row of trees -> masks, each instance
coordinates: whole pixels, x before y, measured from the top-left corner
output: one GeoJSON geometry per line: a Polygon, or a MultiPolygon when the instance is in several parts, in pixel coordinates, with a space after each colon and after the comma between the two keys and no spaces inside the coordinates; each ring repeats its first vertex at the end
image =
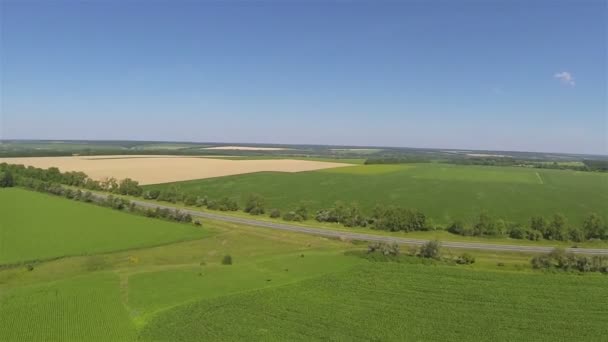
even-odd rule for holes
{"type": "MultiPolygon", "coordinates": [[[[583,171],[608,172],[608,160],[582,160],[583,165],[579,165],[555,162],[541,162],[533,160],[508,157],[489,157],[476,157],[454,158],[450,158],[440,161],[448,164],[469,165],[494,166],[516,166],[537,168],[546,169],[553,169],[583,171]]],[[[428,163],[434,161],[429,158],[414,156],[398,156],[394,157],[386,156],[384,157],[375,157],[369,158],[363,163],[367,165],[380,164],[395,164],[418,163],[428,163]]]]}
{"type": "Polygon", "coordinates": [[[114,209],[128,211],[140,215],[180,222],[189,223],[193,222],[192,216],[186,212],[176,209],[173,210],[165,208],[142,208],[137,206],[129,200],[111,195],[105,196],[95,195],[90,191],[83,191],[80,189],[75,189],[67,188],[59,184],[48,181],[44,181],[36,179],[20,177],[16,185],[22,186],[36,191],[64,197],[69,199],[96,204],[114,209]]]}
{"type": "MultiPolygon", "coordinates": [[[[186,206],[206,207],[211,210],[236,211],[240,209],[237,201],[227,196],[218,200],[183,193],[176,187],[170,187],[159,190],[155,189],[146,191],[135,181],[128,179],[118,181],[112,178],[99,181],[90,180],[83,172],[68,172],[62,173],[56,168],[42,169],[2,163],[0,167],[0,186],[11,186],[16,183],[20,183],[29,188],[43,187],[40,182],[52,184],[80,185],[91,190],[103,190],[113,193],[124,195],[141,196],[145,199],[164,201],[172,203],[183,202],[186,206]]],[[[447,228],[450,233],[466,236],[508,236],[515,239],[572,241],[579,242],[592,239],[608,239],[608,227],[599,215],[591,214],[586,218],[581,227],[570,225],[564,215],[556,214],[548,220],[540,216],[531,218],[528,226],[494,218],[483,212],[474,224],[467,225],[461,221],[452,222],[447,228]]],[[[346,204],[338,200],[330,208],[318,210],[313,216],[317,221],[339,223],[348,227],[370,227],[378,230],[411,232],[436,229],[423,213],[417,210],[395,206],[376,205],[371,216],[365,216],[356,203],[346,204]]],[[[243,211],[252,215],[260,215],[268,213],[271,218],[281,218],[286,221],[306,221],[310,216],[308,208],[303,202],[282,214],[278,208],[267,210],[265,198],[258,194],[251,194],[244,198],[243,211]]]]}
{"type": "Polygon", "coordinates": [[[17,182],[20,178],[27,179],[35,179],[41,181],[83,188],[88,190],[101,191],[105,191],[122,195],[141,196],[144,190],[137,181],[127,178],[122,180],[118,180],[114,178],[108,178],[98,181],[90,178],[83,172],[74,171],[62,172],[56,167],[45,169],[28,166],[3,163],[0,163],[0,179],[8,177],[14,178],[13,182],[17,182]]]}
{"type": "Polygon", "coordinates": [[[608,239],[608,226],[598,214],[594,213],[589,214],[585,219],[581,227],[570,225],[563,214],[556,214],[549,220],[541,216],[531,217],[528,227],[517,223],[508,223],[500,219],[494,219],[485,213],[481,213],[476,223],[470,226],[464,225],[461,221],[457,221],[448,226],[448,231],[455,234],[466,236],[508,236],[515,239],[525,239],[534,241],[543,240],[570,241],[581,242],[586,240],[599,239],[608,239]]]}
{"type": "Polygon", "coordinates": [[[594,256],[577,255],[573,253],[569,253],[559,247],[547,254],[536,256],[531,261],[532,267],[536,269],[569,271],[590,272],[597,272],[608,273],[608,256],[602,256],[598,255],[594,256]]]}

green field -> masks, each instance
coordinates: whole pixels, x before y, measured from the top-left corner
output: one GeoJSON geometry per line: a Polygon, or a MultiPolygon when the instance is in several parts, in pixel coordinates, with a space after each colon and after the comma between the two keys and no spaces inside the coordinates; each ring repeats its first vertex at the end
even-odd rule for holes
{"type": "Polygon", "coordinates": [[[78,277],[57,282],[45,283],[39,285],[22,287],[0,292],[0,341],[87,341],[98,338],[108,341],[123,341],[134,340],[137,333],[135,326],[129,318],[128,312],[121,301],[119,283],[119,278],[115,275],[107,273],[98,273],[91,276],[78,277]]]}
{"type": "Polygon", "coordinates": [[[205,237],[208,232],[192,225],[180,224],[136,216],[85,203],[72,201],[48,195],[15,188],[0,189],[0,264],[4,264],[74,255],[89,254],[156,245],[183,240],[205,237]]]}
{"type": "Polygon", "coordinates": [[[376,204],[395,204],[420,210],[439,224],[445,225],[456,219],[471,223],[483,210],[493,216],[514,222],[527,223],[530,217],[536,215],[550,216],[558,212],[563,213],[574,224],[578,224],[591,212],[596,212],[608,220],[608,174],[599,173],[508,167],[464,166],[426,163],[422,164],[388,165],[364,165],[308,172],[294,173],[267,172],[147,186],[148,190],[175,187],[186,193],[217,198],[228,196],[241,201],[250,193],[259,193],[267,200],[267,206],[288,210],[302,202],[307,203],[312,210],[330,207],[336,201],[357,202],[368,214],[376,204]]]}
{"type": "MultiPolygon", "coordinates": [[[[502,341],[525,340],[600,340],[608,333],[604,318],[608,313],[608,277],[597,274],[554,274],[530,270],[530,254],[473,252],[478,261],[473,265],[421,264],[420,259],[406,256],[403,263],[371,262],[352,253],[367,248],[364,244],[203,219],[203,228],[140,217],[110,209],[19,189],[1,190],[3,224],[8,216],[10,224],[2,225],[3,251],[7,245],[13,259],[39,257],[39,253],[72,256],[35,263],[31,269],[23,265],[0,268],[0,341],[106,341],[325,340],[351,341],[454,340],[485,340],[502,341]],[[224,255],[232,255],[233,265],[221,265],[224,255]],[[28,246],[33,237],[42,237],[36,248],[28,246]],[[37,215],[25,215],[26,204],[37,215]]],[[[446,256],[462,252],[443,250],[446,256]]]]}
{"type": "Polygon", "coordinates": [[[143,340],[208,340],[339,341],[514,341],[596,340],[608,334],[608,327],[605,322],[608,305],[607,280],[603,277],[583,277],[519,274],[464,270],[453,267],[375,263],[287,286],[251,292],[202,301],[170,310],[153,320],[141,330],[143,340]]]}

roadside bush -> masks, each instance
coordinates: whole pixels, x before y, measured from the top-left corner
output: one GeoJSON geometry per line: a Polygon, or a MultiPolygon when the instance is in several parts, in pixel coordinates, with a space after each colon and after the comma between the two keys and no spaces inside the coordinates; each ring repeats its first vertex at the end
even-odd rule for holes
{"type": "Polygon", "coordinates": [[[440,259],[441,255],[441,246],[439,241],[437,240],[431,240],[421,246],[419,252],[419,256],[424,257],[422,258],[440,259]]]}
{"type": "Polygon", "coordinates": [[[372,218],[376,229],[391,231],[415,231],[426,230],[426,216],[422,213],[416,210],[409,209],[393,206],[383,207],[385,206],[376,206],[372,218]]]}
{"type": "Polygon", "coordinates": [[[274,218],[279,218],[281,215],[281,213],[279,209],[273,208],[275,209],[271,209],[270,212],[269,217],[274,218]]]}
{"type": "Polygon", "coordinates": [[[181,195],[178,192],[176,188],[172,187],[163,190],[160,192],[157,198],[159,201],[163,201],[173,203],[175,203],[181,199],[181,195]]]}
{"type": "Polygon", "coordinates": [[[307,220],[309,216],[308,215],[308,210],[305,204],[300,204],[294,211],[296,215],[297,215],[302,218],[301,221],[303,220],[307,220]]]}
{"type": "Polygon", "coordinates": [[[346,205],[338,200],[332,208],[317,211],[315,215],[315,219],[320,222],[335,222],[340,223],[347,227],[366,226],[367,224],[367,219],[362,214],[357,204],[353,203],[349,205],[346,205]]]}
{"type": "Polygon", "coordinates": [[[233,261],[231,255],[225,255],[222,260],[221,263],[224,265],[232,265],[233,261]]]}
{"type": "Polygon", "coordinates": [[[143,188],[141,186],[140,187],[138,182],[133,180],[129,178],[125,178],[119,182],[117,189],[116,188],[117,193],[118,193],[122,195],[141,196],[143,192],[143,188]]]}
{"type": "Polygon", "coordinates": [[[221,199],[216,201],[217,200],[208,200],[206,201],[207,205],[207,208],[212,210],[227,211],[237,211],[238,209],[238,204],[233,200],[227,197],[225,197],[221,199]]]}
{"type": "Polygon", "coordinates": [[[250,194],[245,201],[246,203],[243,211],[252,215],[260,215],[265,213],[265,211],[264,206],[265,202],[263,197],[257,194],[250,194]]]}
{"type": "Polygon", "coordinates": [[[190,195],[189,195],[184,198],[184,205],[189,206],[193,206],[195,205],[197,200],[196,196],[190,195]]]}
{"type": "Polygon", "coordinates": [[[385,256],[398,256],[400,253],[400,249],[398,244],[394,242],[390,244],[382,242],[375,242],[368,245],[368,253],[372,253],[379,252],[385,256]]]}
{"type": "Polygon", "coordinates": [[[455,262],[458,264],[467,265],[475,263],[475,257],[468,253],[464,253],[457,257],[456,256],[455,262]]]}
{"type": "Polygon", "coordinates": [[[143,194],[143,198],[146,199],[153,200],[158,198],[160,194],[160,191],[158,190],[152,190],[148,191],[145,191],[143,194]]]}
{"type": "Polygon", "coordinates": [[[300,215],[298,214],[294,211],[288,211],[290,212],[286,212],[283,216],[283,220],[288,221],[302,221],[305,219],[300,215]]]}
{"type": "Polygon", "coordinates": [[[89,203],[93,201],[93,194],[89,191],[87,191],[82,195],[81,200],[85,202],[89,202],[89,203]]]}
{"type": "Polygon", "coordinates": [[[573,253],[569,253],[560,248],[555,248],[554,250],[547,254],[535,256],[531,261],[532,267],[536,269],[569,271],[588,272],[597,272],[608,273],[608,256],[594,256],[576,255],[573,253]]]}
{"type": "Polygon", "coordinates": [[[207,198],[206,196],[204,197],[197,197],[195,205],[197,207],[201,207],[207,205],[207,198]]]}

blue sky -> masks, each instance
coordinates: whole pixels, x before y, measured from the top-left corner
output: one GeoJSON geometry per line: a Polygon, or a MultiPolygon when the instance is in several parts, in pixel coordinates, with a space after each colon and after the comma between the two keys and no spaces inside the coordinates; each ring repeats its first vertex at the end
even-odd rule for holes
{"type": "Polygon", "coordinates": [[[160,140],[365,145],[542,151],[608,154],[607,91],[607,6],[605,1],[315,1],[215,2],[191,1],[13,1],[1,1],[1,107],[0,134],[2,138],[160,140]]]}

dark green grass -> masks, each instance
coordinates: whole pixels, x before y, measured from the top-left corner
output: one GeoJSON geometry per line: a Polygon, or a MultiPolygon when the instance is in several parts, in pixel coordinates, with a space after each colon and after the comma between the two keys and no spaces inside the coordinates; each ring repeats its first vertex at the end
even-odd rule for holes
{"type": "Polygon", "coordinates": [[[48,283],[41,285],[16,288],[0,293],[0,341],[130,341],[135,339],[136,333],[135,325],[130,321],[128,313],[121,301],[118,276],[111,274],[101,273],[91,276],[79,277],[64,281],[48,283]]]}
{"type": "Polygon", "coordinates": [[[550,216],[558,212],[565,214],[573,224],[580,224],[587,214],[594,211],[608,219],[608,174],[554,170],[546,170],[510,167],[463,166],[440,164],[408,164],[404,165],[364,165],[310,172],[294,173],[267,172],[147,186],[148,189],[161,189],[174,186],[187,193],[214,198],[229,196],[241,201],[248,193],[259,193],[267,199],[267,206],[287,210],[305,201],[313,211],[331,206],[335,201],[356,202],[369,214],[376,204],[392,204],[419,209],[433,219],[435,223],[447,224],[456,219],[472,223],[482,210],[497,218],[526,224],[532,215],[550,216]]]}
{"type": "Polygon", "coordinates": [[[16,188],[0,189],[0,265],[40,259],[46,259],[72,255],[91,254],[160,244],[203,237],[210,235],[203,229],[191,225],[181,224],[143,217],[93,205],[16,188]]]}
{"type": "Polygon", "coordinates": [[[608,312],[608,279],[604,276],[583,276],[532,274],[514,274],[506,272],[472,271],[456,267],[373,263],[348,272],[337,273],[292,285],[203,301],[169,310],[150,322],[141,332],[141,339],[172,341],[184,340],[225,341],[247,340],[268,341],[561,341],[601,341],[608,335],[608,326],[605,319],[608,312]]]}

